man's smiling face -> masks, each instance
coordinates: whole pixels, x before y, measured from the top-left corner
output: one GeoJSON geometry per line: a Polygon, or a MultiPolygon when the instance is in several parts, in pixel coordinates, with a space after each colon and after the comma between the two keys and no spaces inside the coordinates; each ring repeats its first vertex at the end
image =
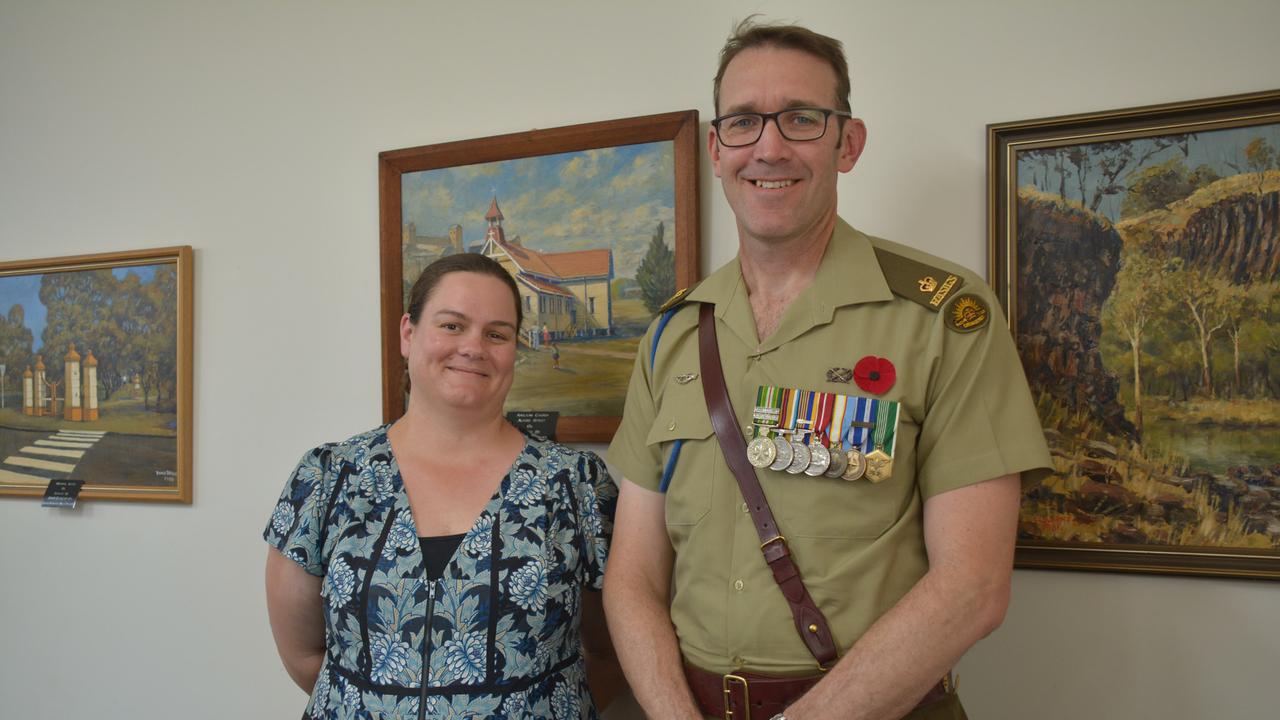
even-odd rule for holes
{"type": "MultiPolygon", "coordinates": [[[[720,178],[726,197],[736,216],[740,236],[763,242],[782,242],[806,235],[832,223],[836,211],[836,172],[848,172],[854,165],[865,141],[865,127],[855,118],[841,123],[831,116],[825,136],[815,141],[788,141],[781,136],[775,122],[767,122],[760,140],[751,146],[733,148],[720,146],[714,128],[709,135],[709,150],[716,176],[720,178]]],[[[837,109],[835,72],[824,60],[802,51],[765,46],[743,50],[727,66],[720,86],[720,116],[738,112],[773,112],[794,107],[813,107],[837,109]]]]}

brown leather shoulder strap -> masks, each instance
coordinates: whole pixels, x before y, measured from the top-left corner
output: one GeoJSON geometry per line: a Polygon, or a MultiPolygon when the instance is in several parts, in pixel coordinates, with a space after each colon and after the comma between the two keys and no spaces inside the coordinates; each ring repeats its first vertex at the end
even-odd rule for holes
{"type": "Polygon", "coordinates": [[[790,607],[797,632],[822,669],[828,669],[837,659],[837,649],[826,618],[817,607],[804,585],[785,539],[780,533],[754,469],[747,460],[746,443],[739,429],[725,382],[717,341],[713,304],[702,302],[699,313],[699,340],[700,368],[705,399],[716,435],[727,464],[735,476],[760,538],[763,556],[790,607]]]}

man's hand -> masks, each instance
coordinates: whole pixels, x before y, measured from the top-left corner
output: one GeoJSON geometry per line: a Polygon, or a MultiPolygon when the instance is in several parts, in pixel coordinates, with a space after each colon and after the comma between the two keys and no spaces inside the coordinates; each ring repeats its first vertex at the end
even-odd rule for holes
{"type": "Polygon", "coordinates": [[[907,714],[973,644],[999,627],[1008,606],[1020,494],[1019,475],[1013,474],[938,494],[924,504],[924,536],[931,568],[892,609],[876,621],[818,685],[786,710],[788,720],[825,717],[838,717],[862,720],[895,720],[907,714]]]}

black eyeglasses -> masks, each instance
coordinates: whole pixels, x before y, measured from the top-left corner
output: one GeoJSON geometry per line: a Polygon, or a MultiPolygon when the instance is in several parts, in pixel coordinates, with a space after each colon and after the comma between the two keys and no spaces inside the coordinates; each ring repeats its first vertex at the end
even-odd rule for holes
{"type": "Polygon", "coordinates": [[[829,117],[833,115],[851,119],[852,113],[830,109],[801,107],[770,113],[739,112],[713,118],[710,123],[716,130],[718,141],[725,147],[740,147],[752,145],[759,140],[768,121],[773,120],[783,138],[792,141],[811,141],[820,139],[825,135],[829,117]]]}

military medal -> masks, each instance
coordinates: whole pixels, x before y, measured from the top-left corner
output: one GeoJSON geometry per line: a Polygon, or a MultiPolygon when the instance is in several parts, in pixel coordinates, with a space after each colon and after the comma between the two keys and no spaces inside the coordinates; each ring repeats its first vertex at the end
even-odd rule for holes
{"type": "Polygon", "coordinates": [[[771,466],[777,458],[778,448],[770,435],[771,429],[778,426],[782,392],[773,386],[759,386],[757,392],[757,400],[752,416],[752,438],[747,447],[747,459],[752,466],[758,468],[766,468],[771,466]]]}
{"type": "Polygon", "coordinates": [[[874,483],[878,483],[889,478],[892,473],[892,458],[886,454],[883,450],[878,449],[873,451],[865,456],[866,472],[867,479],[874,483]]]}
{"type": "Polygon", "coordinates": [[[876,425],[873,432],[874,449],[866,455],[866,476],[872,483],[878,483],[890,478],[893,471],[893,449],[896,438],[896,426],[898,411],[898,402],[881,401],[876,416],[876,425]]]}
{"type": "Polygon", "coordinates": [[[829,469],[831,462],[831,453],[826,447],[820,444],[812,444],[809,447],[811,457],[809,466],[803,471],[807,476],[817,477],[822,475],[829,469]]]}
{"type": "Polygon", "coordinates": [[[830,461],[830,465],[823,475],[830,478],[840,478],[848,465],[848,457],[844,450],[837,444],[833,444],[829,451],[830,461]]]}
{"type": "Polygon", "coordinates": [[[792,444],[781,436],[775,436],[772,440],[775,447],[775,460],[769,466],[770,469],[777,471],[785,470],[790,464],[793,458],[794,452],[792,444]]]}
{"type": "Polygon", "coordinates": [[[827,434],[827,430],[832,414],[834,402],[834,397],[831,393],[814,392],[813,397],[814,416],[810,439],[810,465],[802,471],[807,475],[813,477],[821,476],[829,469],[831,461],[831,454],[821,439],[827,434]]]}
{"type": "Polygon", "coordinates": [[[864,477],[867,467],[866,457],[864,449],[874,424],[873,420],[882,402],[876,399],[862,397],[848,398],[848,400],[843,422],[844,432],[842,436],[844,440],[843,444],[846,466],[840,477],[847,481],[855,481],[864,477]]]}
{"type": "Polygon", "coordinates": [[[793,390],[795,400],[792,415],[794,420],[792,424],[795,434],[792,438],[793,459],[786,469],[789,474],[800,474],[807,469],[811,461],[811,453],[810,448],[804,440],[804,435],[809,432],[813,398],[812,391],[793,390]]]}
{"type": "Polygon", "coordinates": [[[823,475],[830,478],[839,478],[847,463],[842,446],[842,436],[843,420],[846,412],[848,397],[832,393],[830,403],[831,409],[829,417],[822,435],[822,439],[829,451],[830,463],[823,475]]]}
{"type": "Polygon", "coordinates": [[[758,436],[753,439],[747,447],[747,456],[748,460],[753,467],[760,468],[765,468],[770,466],[776,458],[777,450],[775,445],[772,439],[764,436],[758,436]]]}
{"type": "Polygon", "coordinates": [[[792,445],[783,435],[787,432],[782,418],[788,417],[789,406],[792,400],[792,392],[785,388],[777,388],[770,386],[762,386],[758,391],[757,411],[760,413],[759,420],[752,419],[759,424],[769,423],[774,429],[771,433],[775,450],[773,461],[768,465],[769,469],[777,471],[785,470],[793,460],[794,452],[792,445]]]}
{"type": "Polygon", "coordinates": [[[851,481],[855,481],[862,478],[866,472],[867,466],[866,456],[857,448],[854,448],[845,452],[846,466],[841,476],[844,480],[851,481]]]}
{"type": "Polygon", "coordinates": [[[809,446],[799,441],[794,440],[790,443],[793,453],[793,457],[792,462],[784,469],[791,474],[799,474],[807,468],[811,459],[811,454],[809,446]]]}

